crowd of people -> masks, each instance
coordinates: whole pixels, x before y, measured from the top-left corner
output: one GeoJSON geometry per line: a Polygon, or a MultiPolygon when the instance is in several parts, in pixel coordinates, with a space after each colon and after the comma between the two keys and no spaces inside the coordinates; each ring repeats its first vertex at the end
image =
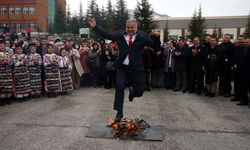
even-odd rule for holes
{"type": "MultiPolygon", "coordinates": [[[[24,39],[15,39],[11,42],[3,36],[0,40],[0,97],[1,105],[11,104],[13,100],[22,101],[31,98],[39,97],[45,94],[49,97],[54,97],[60,94],[66,94],[73,89],[78,89],[81,87],[91,86],[94,88],[113,88],[115,84],[116,69],[114,63],[119,53],[117,43],[113,41],[107,43],[105,40],[89,41],[64,41],[59,38],[50,37],[38,39],[33,38],[29,42],[24,39]]],[[[168,40],[163,43],[161,47],[154,49],[146,45],[142,51],[146,86],[145,90],[149,91],[152,89],[165,88],[166,90],[181,91],[184,93],[195,93],[199,95],[203,94],[211,98],[220,95],[227,97],[233,96],[232,101],[239,101],[238,105],[250,105],[248,101],[248,95],[250,91],[250,41],[249,37],[240,36],[232,43],[230,34],[225,34],[222,42],[218,42],[217,38],[207,35],[203,44],[197,36],[191,40],[181,37],[177,40],[168,40]],[[234,88],[234,92],[232,92],[232,84],[234,88]]]]}
{"type": "Polygon", "coordinates": [[[221,43],[218,42],[217,38],[210,35],[206,36],[204,43],[200,43],[200,38],[196,37],[192,40],[186,40],[182,37],[177,41],[169,41],[164,44],[159,56],[161,56],[163,61],[162,65],[163,69],[165,82],[160,82],[159,78],[158,86],[164,85],[168,89],[173,89],[173,91],[177,91],[181,90],[185,93],[196,93],[200,95],[205,92],[205,96],[215,97],[217,92],[225,97],[233,97],[230,101],[239,101],[238,106],[246,106],[249,104],[248,100],[248,96],[250,89],[250,42],[249,37],[240,36],[233,42],[231,42],[231,34],[225,34],[221,43]],[[232,84],[234,88],[234,92],[232,92],[232,84]]]}

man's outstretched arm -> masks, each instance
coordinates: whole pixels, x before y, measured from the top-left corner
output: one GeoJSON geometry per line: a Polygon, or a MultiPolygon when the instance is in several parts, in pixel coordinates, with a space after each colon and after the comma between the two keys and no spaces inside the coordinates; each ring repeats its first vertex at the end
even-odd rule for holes
{"type": "Polygon", "coordinates": [[[89,25],[96,33],[105,38],[113,41],[116,39],[116,35],[115,34],[111,34],[107,33],[99,27],[97,26],[96,21],[94,18],[89,18],[87,22],[88,22],[89,25]]]}

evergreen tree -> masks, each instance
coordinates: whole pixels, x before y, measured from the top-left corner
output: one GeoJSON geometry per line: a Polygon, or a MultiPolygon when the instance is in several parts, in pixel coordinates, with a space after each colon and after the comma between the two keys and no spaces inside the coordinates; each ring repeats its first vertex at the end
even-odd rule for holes
{"type": "Polygon", "coordinates": [[[107,25],[106,20],[106,12],[104,8],[104,7],[103,5],[100,11],[100,15],[98,16],[100,16],[100,20],[101,26],[104,26],[102,27],[106,29],[107,25]]]}
{"type": "Polygon", "coordinates": [[[101,12],[98,5],[96,5],[96,8],[94,12],[93,11],[93,15],[96,20],[98,24],[98,25],[103,26],[102,18],[101,17],[101,12]]]}
{"type": "Polygon", "coordinates": [[[86,26],[86,22],[84,16],[82,8],[82,1],[80,0],[80,4],[79,13],[79,26],[80,28],[84,26],[86,26]]]}
{"type": "Polygon", "coordinates": [[[68,3],[67,9],[66,18],[66,31],[69,32],[69,28],[71,17],[70,7],[68,3]]]}
{"type": "Polygon", "coordinates": [[[56,11],[55,20],[55,27],[54,25],[55,29],[55,33],[56,33],[60,34],[65,33],[66,29],[66,18],[64,13],[61,7],[60,6],[57,12],[56,11]]]}
{"type": "Polygon", "coordinates": [[[248,24],[247,22],[246,28],[244,34],[246,37],[250,37],[250,14],[249,12],[248,19],[248,24]]]}
{"type": "Polygon", "coordinates": [[[168,20],[167,19],[166,24],[164,30],[164,41],[167,41],[168,40],[169,32],[168,20]]]}
{"type": "Polygon", "coordinates": [[[221,38],[223,38],[223,34],[224,35],[221,29],[219,33],[218,31],[218,39],[221,38]]]}
{"type": "Polygon", "coordinates": [[[74,16],[70,19],[69,28],[69,32],[75,34],[79,34],[79,30],[80,26],[79,23],[78,16],[74,15],[76,16],[74,16]]]}
{"type": "Polygon", "coordinates": [[[113,32],[115,29],[115,21],[117,21],[113,18],[115,18],[115,13],[112,5],[111,0],[109,0],[106,8],[107,10],[105,20],[106,21],[106,25],[105,29],[109,32],[113,32]]]}
{"type": "Polygon", "coordinates": [[[150,29],[154,29],[157,26],[154,20],[153,19],[153,14],[154,12],[149,3],[148,0],[141,0],[141,2],[137,2],[137,6],[134,13],[134,16],[138,23],[139,29],[145,32],[148,32],[152,30],[150,29]]]}
{"type": "MultiPolygon", "coordinates": [[[[100,17],[100,12],[98,6],[96,2],[96,0],[91,0],[89,3],[86,15],[86,19],[91,18],[89,17],[94,18],[95,18],[98,25],[102,25],[102,23],[100,17]]],[[[94,38],[96,38],[100,36],[98,35],[94,32],[91,30],[90,31],[90,36],[94,38]]]]}
{"type": "Polygon", "coordinates": [[[87,18],[91,17],[92,18],[96,18],[96,12],[98,8],[98,5],[96,4],[96,0],[91,0],[89,3],[86,15],[87,18]]]}
{"type": "Polygon", "coordinates": [[[125,29],[125,25],[127,20],[129,19],[129,15],[126,4],[124,0],[117,0],[116,11],[115,15],[116,29],[125,29]]]}
{"type": "Polygon", "coordinates": [[[190,35],[189,35],[192,40],[195,37],[199,37],[201,41],[203,41],[206,34],[206,27],[205,18],[202,17],[202,14],[201,7],[200,5],[199,11],[198,13],[194,12],[193,17],[189,25],[189,29],[188,30],[190,35]]]}
{"type": "Polygon", "coordinates": [[[214,25],[213,32],[212,31],[212,36],[218,38],[218,34],[216,25],[214,25]]]}

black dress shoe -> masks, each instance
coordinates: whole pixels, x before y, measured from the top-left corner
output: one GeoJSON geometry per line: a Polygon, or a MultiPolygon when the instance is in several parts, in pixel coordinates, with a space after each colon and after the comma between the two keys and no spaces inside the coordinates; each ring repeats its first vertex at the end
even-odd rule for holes
{"type": "Polygon", "coordinates": [[[6,104],[6,100],[4,99],[0,99],[0,106],[4,106],[6,104]]]}
{"type": "Polygon", "coordinates": [[[210,97],[215,97],[215,93],[210,93],[209,97],[212,98],[210,97]]]}
{"type": "Polygon", "coordinates": [[[237,103],[236,105],[241,106],[249,106],[247,105],[249,104],[245,103],[239,102],[241,103],[237,103]]]}
{"type": "Polygon", "coordinates": [[[224,97],[230,97],[232,95],[230,93],[226,93],[225,92],[224,97]]]}
{"type": "Polygon", "coordinates": [[[233,98],[229,101],[235,102],[233,101],[239,101],[239,99],[237,98],[233,98]]]}
{"type": "Polygon", "coordinates": [[[9,97],[6,101],[6,102],[8,105],[12,104],[12,102],[10,98],[9,97]]]}
{"type": "Polygon", "coordinates": [[[206,96],[210,96],[211,92],[208,91],[205,95],[206,96]]]}
{"type": "Polygon", "coordinates": [[[201,95],[201,91],[197,91],[196,93],[197,95],[201,95]]]}
{"type": "Polygon", "coordinates": [[[121,120],[122,117],[123,119],[123,113],[121,112],[117,112],[117,114],[114,120],[116,122],[120,122],[121,120]]]}
{"type": "Polygon", "coordinates": [[[133,87],[129,87],[129,101],[132,102],[134,97],[134,94],[133,87]]]}
{"type": "Polygon", "coordinates": [[[176,92],[181,90],[180,89],[175,89],[172,91],[176,92]]]}
{"type": "Polygon", "coordinates": [[[195,91],[194,90],[191,90],[187,93],[195,93],[195,91]]]}
{"type": "Polygon", "coordinates": [[[225,92],[223,91],[219,91],[219,95],[221,95],[221,96],[225,94],[225,92]]]}

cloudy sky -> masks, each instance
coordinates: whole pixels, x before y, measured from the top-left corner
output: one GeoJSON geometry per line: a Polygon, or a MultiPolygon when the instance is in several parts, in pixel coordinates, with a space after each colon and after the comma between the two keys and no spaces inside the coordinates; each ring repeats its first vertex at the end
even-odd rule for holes
{"type": "MultiPolygon", "coordinates": [[[[152,6],[155,12],[168,15],[172,17],[190,17],[192,16],[195,9],[197,9],[197,11],[201,3],[203,17],[204,16],[231,16],[244,15],[248,15],[250,10],[250,0],[149,0],[149,2],[152,6]]],[[[86,12],[87,6],[90,0],[66,0],[70,7],[71,12],[75,13],[79,12],[79,5],[80,1],[82,1],[83,7],[83,11],[86,12]]],[[[127,9],[132,9],[136,8],[137,0],[125,0],[127,5],[127,9]]],[[[107,5],[108,0],[96,0],[99,6],[103,6],[106,7],[107,5]]],[[[113,6],[115,5],[117,0],[111,0],[113,6]]]]}

